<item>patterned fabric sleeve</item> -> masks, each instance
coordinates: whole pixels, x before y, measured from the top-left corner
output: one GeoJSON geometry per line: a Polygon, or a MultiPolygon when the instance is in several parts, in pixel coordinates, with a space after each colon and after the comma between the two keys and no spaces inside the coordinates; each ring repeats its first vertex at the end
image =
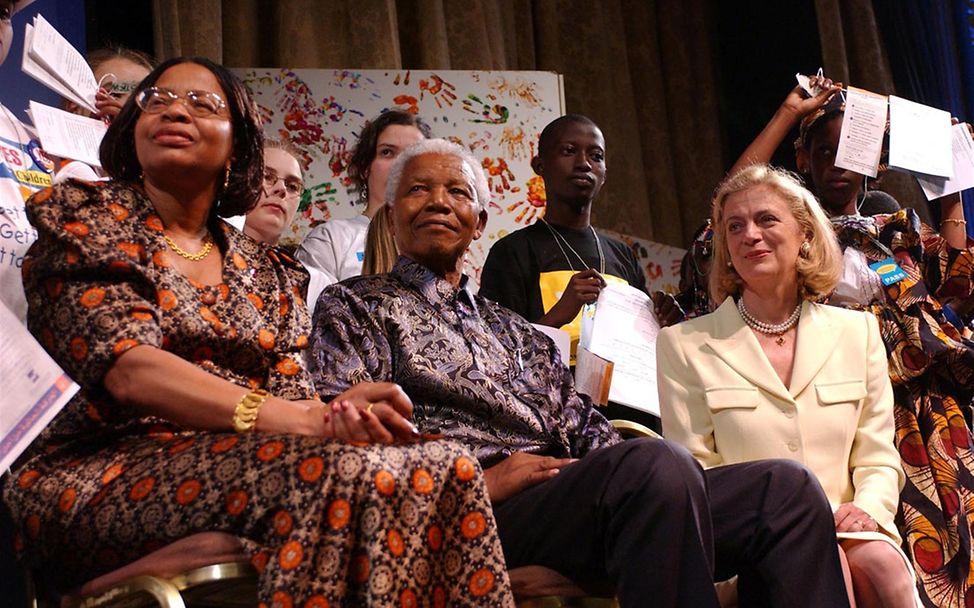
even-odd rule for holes
{"type": "Polygon", "coordinates": [[[923,245],[923,274],[929,290],[944,304],[969,297],[974,291],[974,244],[968,239],[968,247],[964,249],[956,249],[949,246],[944,238],[929,226],[920,224],[920,240],[923,245]]]}
{"type": "Polygon", "coordinates": [[[569,367],[563,364],[558,351],[548,337],[542,335],[532,328],[531,331],[550,343],[548,368],[555,370],[551,381],[560,383],[560,395],[567,428],[567,435],[571,445],[571,457],[579,458],[596,449],[613,445],[621,441],[622,437],[592,403],[589,397],[576,392],[572,372],[569,367]]]}
{"type": "Polygon", "coordinates": [[[316,389],[323,400],[332,398],[360,382],[383,381],[392,377],[392,353],[384,331],[375,318],[376,311],[342,284],[334,284],[323,291],[316,306],[311,341],[310,371],[316,389]]]}
{"type": "Polygon", "coordinates": [[[277,249],[271,249],[266,253],[271,262],[270,266],[277,275],[276,281],[267,281],[271,285],[278,285],[278,295],[276,323],[276,334],[269,334],[270,319],[266,328],[261,329],[259,340],[262,346],[267,345],[272,352],[272,359],[268,368],[268,377],[264,386],[274,395],[288,399],[307,399],[315,397],[307,375],[304,351],[309,347],[310,320],[305,299],[309,277],[308,272],[293,258],[285,252],[277,249]]]}
{"type": "Polygon", "coordinates": [[[163,337],[158,322],[159,307],[165,307],[166,302],[156,300],[156,291],[141,270],[147,262],[146,247],[137,237],[127,238],[115,226],[130,217],[131,209],[126,200],[110,201],[102,195],[107,192],[126,194],[124,189],[105,190],[93,184],[70,182],[38,193],[27,202],[28,217],[38,232],[38,239],[28,252],[23,271],[29,308],[28,325],[55,360],[79,383],[87,387],[98,386],[116,358],[134,346],[144,344],[161,347],[163,337]]]}

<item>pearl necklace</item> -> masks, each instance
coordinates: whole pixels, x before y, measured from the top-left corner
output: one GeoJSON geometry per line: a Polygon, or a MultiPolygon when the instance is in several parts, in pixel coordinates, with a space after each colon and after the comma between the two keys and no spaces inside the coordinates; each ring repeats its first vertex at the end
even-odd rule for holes
{"type": "Polygon", "coordinates": [[[796,325],[800,316],[802,304],[800,300],[792,313],[784,322],[776,324],[766,323],[755,318],[747,309],[741,296],[737,301],[737,308],[742,318],[749,327],[761,333],[772,336],[776,336],[775,342],[779,345],[784,344],[784,338],[783,334],[796,325]]]}

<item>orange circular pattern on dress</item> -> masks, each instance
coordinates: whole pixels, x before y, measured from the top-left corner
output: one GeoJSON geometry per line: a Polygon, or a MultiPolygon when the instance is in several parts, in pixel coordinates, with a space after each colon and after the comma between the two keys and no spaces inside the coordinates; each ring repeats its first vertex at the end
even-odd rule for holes
{"type": "Polygon", "coordinates": [[[201,490],[201,485],[198,480],[192,479],[184,482],[177,488],[176,497],[177,504],[186,505],[194,501],[198,496],[201,490]]]}
{"type": "Polygon", "coordinates": [[[195,443],[195,438],[191,437],[183,438],[177,441],[168,448],[169,455],[175,455],[180,453],[192,447],[195,443]]]}
{"type": "Polygon", "coordinates": [[[109,203],[108,208],[112,214],[115,220],[120,222],[126,220],[130,215],[128,210],[124,207],[115,203],[109,203]]]}
{"type": "Polygon", "coordinates": [[[293,519],[286,510],[280,510],[275,515],[273,519],[273,525],[276,533],[282,536],[289,534],[291,532],[293,525],[293,519]]]}
{"type": "Polygon", "coordinates": [[[256,294],[252,293],[248,293],[246,296],[254,306],[258,310],[263,310],[264,304],[262,298],[256,294]]]}
{"type": "Polygon", "coordinates": [[[486,530],[486,519],[482,513],[475,511],[464,516],[461,525],[461,532],[463,536],[469,539],[474,539],[481,535],[486,530]]]}
{"type": "Polygon", "coordinates": [[[268,462],[276,458],[282,453],[284,446],[283,442],[274,440],[276,441],[270,441],[262,445],[257,452],[257,458],[264,462],[268,462]]]}
{"type": "Polygon", "coordinates": [[[290,309],[289,301],[286,295],[282,293],[279,297],[280,314],[283,316],[287,315],[290,309]]]}
{"type": "Polygon", "coordinates": [[[300,371],[300,367],[294,360],[289,357],[284,357],[277,363],[276,368],[279,373],[286,376],[296,376],[300,371]]]}
{"type": "Polygon", "coordinates": [[[276,341],[276,337],[274,333],[266,329],[260,329],[258,333],[258,344],[265,350],[273,350],[276,341]]]}
{"type": "Polygon", "coordinates": [[[102,476],[101,484],[106,485],[118,477],[124,470],[122,463],[114,463],[106,469],[102,476]]]}
{"type": "Polygon", "coordinates": [[[232,516],[236,516],[243,512],[247,505],[248,501],[248,495],[242,490],[237,490],[227,495],[226,502],[226,511],[232,516]]]}
{"type": "Polygon", "coordinates": [[[59,279],[53,277],[46,280],[44,284],[45,289],[49,297],[56,298],[60,295],[63,289],[63,282],[59,279]]]}
{"type": "Polygon", "coordinates": [[[145,222],[146,226],[152,230],[162,232],[164,229],[164,225],[160,217],[156,215],[151,215],[146,218],[145,222]]]}
{"type": "Polygon", "coordinates": [[[210,449],[212,453],[222,453],[227,451],[238,443],[239,439],[236,435],[231,435],[218,440],[211,445],[210,449]]]}
{"type": "Polygon", "coordinates": [[[400,598],[400,608],[417,608],[418,604],[418,600],[415,592],[410,589],[406,589],[401,593],[400,598]]]}
{"type": "Polygon", "coordinates": [[[443,587],[438,585],[433,592],[433,604],[434,608],[446,608],[446,593],[443,587]]]}
{"type": "Polygon", "coordinates": [[[58,507],[61,513],[66,513],[71,510],[71,509],[75,503],[77,496],[76,490],[72,488],[68,488],[62,492],[59,498],[58,507]]]}
{"type": "Polygon", "coordinates": [[[32,539],[37,539],[39,535],[41,524],[39,516],[32,514],[25,519],[24,526],[28,537],[32,539]]]}
{"type": "Polygon", "coordinates": [[[49,187],[39,191],[32,196],[33,203],[36,204],[42,203],[46,201],[52,196],[53,190],[51,187],[49,187]]]}
{"type": "Polygon", "coordinates": [[[109,272],[116,273],[125,273],[129,272],[132,268],[131,264],[127,262],[120,260],[115,260],[110,263],[108,268],[109,272]]]}
{"type": "Polygon", "coordinates": [[[78,361],[84,360],[88,354],[88,346],[84,339],[80,337],[76,337],[71,340],[70,345],[71,354],[74,359],[78,361]]]}
{"type": "Polygon", "coordinates": [[[328,601],[324,596],[320,595],[315,595],[307,599],[304,605],[304,608],[329,608],[330,605],[328,601]]]}
{"type": "Polygon", "coordinates": [[[389,496],[394,493],[396,484],[394,476],[389,471],[381,470],[375,474],[375,484],[378,492],[385,496],[389,496]]]}
{"type": "Polygon", "coordinates": [[[176,307],[178,301],[174,292],[162,288],[161,290],[157,290],[157,300],[160,308],[165,311],[171,310],[176,307]]]}
{"type": "Polygon", "coordinates": [[[99,287],[93,287],[84,291],[79,302],[86,308],[92,308],[101,304],[104,300],[106,293],[104,289],[99,287]]]}
{"type": "Polygon", "coordinates": [[[143,500],[145,498],[149,495],[154,487],[155,483],[154,477],[148,476],[137,481],[132,487],[129,493],[130,500],[137,501],[143,500]]]}
{"type": "Polygon", "coordinates": [[[390,530],[387,534],[387,543],[392,554],[397,557],[401,556],[405,549],[404,541],[400,533],[395,530],[390,530]]]}
{"type": "Polygon", "coordinates": [[[247,268],[247,264],[243,257],[239,253],[235,252],[231,255],[232,261],[235,267],[241,270],[245,270],[247,268]]]}
{"type": "Polygon", "coordinates": [[[412,474],[412,484],[415,491],[421,494],[427,494],[433,491],[434,487],[433,477],[426,470],[418,469],[412,474]]]}
{"type": "Polygon", "coordinates": [[[153,263],[158,267],[162,268],[169,267],[170,265],[166,257],[164,250],[158,250],[153,253],[152,258],[153,263]]]}
{"type": "Polygon", "coordinates": [[[292,540],[283,545],[279,552],[279,561],[282,569],[286,571],[295,569],[300,565],[303,558],[303,548],[299,542],[292,540]]]}
{"type": "Polygon", "coordinates": [[[351,507],[349,501],[342,499],[336,499],[330,503],[327,510],[327,514],[329,525],[334,529],[344,528],[349,522],[351,514],[351,507]]]}
{"type": "Polygon", "coordinates": [[[495,579],[494,574],[484,567],[473,574],[470,579],[469,588],[472,595],[476,597],[481,597],[493,590],[495,579]]]}
{"type": "Polygon", "coordinates": [[[117,243],[117,248],[122,251],[131,258],[141,258],[145,251],[143,246],[137,243],[123,242],[117,243]]]}
{"type": "Polygon", "coordinates": [[[351,563],[351,571],[353,580],[362,584],[368,580],[370,572],[370,563],[368,557],[365,555],[357,555],[352,558],[351,563]]]}
{"type": "Polygon", "coordinates": [[[131,317],[139,321],[150,321],[154,318],[150,311],[140,308],[136,308],[131,311],[131,317]]]}
{"type": "Polygon", "coordinates": [[[474,463],[470,458],[465,457],[461,457],[456,460],[455,467],[456,477],[461,481],[468,481],[474,478],[476,474],[476,467],[474,463]]]}
{"type": "Polygon", "coordinates": [[[262,573],[266,567],[269,560],[269,554],[265,551],[259,551],[251,558],[250,562],[252,566],[256,569],[258,573],[262,573]]]}
{"type": "Polygon", "coordinates": [[[134,339],[127,338],[119,341],[115,343],[112,350],[114,355],[117,357],[119,356],[128,350],[140,344],[134,339]]]}
{"type": "Polygon", "coordinates": [[[324,462],[322,458],[318,456],[312,456],[304,460],[299,467],[299,475],[302,480],[309,483],[317,481],[320,477],[324,469],[324,462]]]}
{"type": "Polygon", "coordinates": [[[277,591],[272,596],[271,608],[293,608],[293,601],[291,597],[288,593],[281,591],[277,591]]]}
{"type": "Polygon", "coordinates": [[[433,551],[438,551],[441,549],[443,541],[443,535],[442,530],[439,526],[434,524],[429,529],[427,535],[428,544],[433,551]]]}
{"type": "Polygon", "coordinates": [[[64,225],[64,229],[74,235],[80,237],[86,237],[90,232],[90,231],[87,225],[81,222],[69,222],[64,225]]]}
{"type": "Polygon", "coordinates": [[[37,470],[30,469],[23,472],[18,478],[18,484],[21,489],[28,489],[34,485],[41,475],[37,470]]]}

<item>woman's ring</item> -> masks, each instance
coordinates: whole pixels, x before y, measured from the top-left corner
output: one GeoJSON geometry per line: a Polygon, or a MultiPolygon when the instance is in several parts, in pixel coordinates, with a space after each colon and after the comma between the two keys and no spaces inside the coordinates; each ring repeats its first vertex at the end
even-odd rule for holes
{"type": "Polygon", "coordinates": [[[374,402],[369,402],[365,410],[366,412],[371,413],[372,413],[372,410],[375,404],[374,402]]]}

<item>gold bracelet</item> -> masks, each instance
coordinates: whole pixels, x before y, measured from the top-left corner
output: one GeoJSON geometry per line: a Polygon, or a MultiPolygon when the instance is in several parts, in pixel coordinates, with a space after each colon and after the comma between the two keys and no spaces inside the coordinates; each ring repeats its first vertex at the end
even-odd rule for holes
{"type": "Polygon", "coordinates": [[[233,418],[233,426],[235,431],[239,433],[254,432],[260,408],[263,404],[270,396],[268,392],[262,389],[254,389],[248,393],[240,400],[236,406],[233,418]]]}
{"type": "Polygon", "coordinates": [[[941,224],[948,223],[953,223],[957,225],[966,225],[967,224],[966,220],[957,218],[945,218],[941,220],[941,224]]]}

